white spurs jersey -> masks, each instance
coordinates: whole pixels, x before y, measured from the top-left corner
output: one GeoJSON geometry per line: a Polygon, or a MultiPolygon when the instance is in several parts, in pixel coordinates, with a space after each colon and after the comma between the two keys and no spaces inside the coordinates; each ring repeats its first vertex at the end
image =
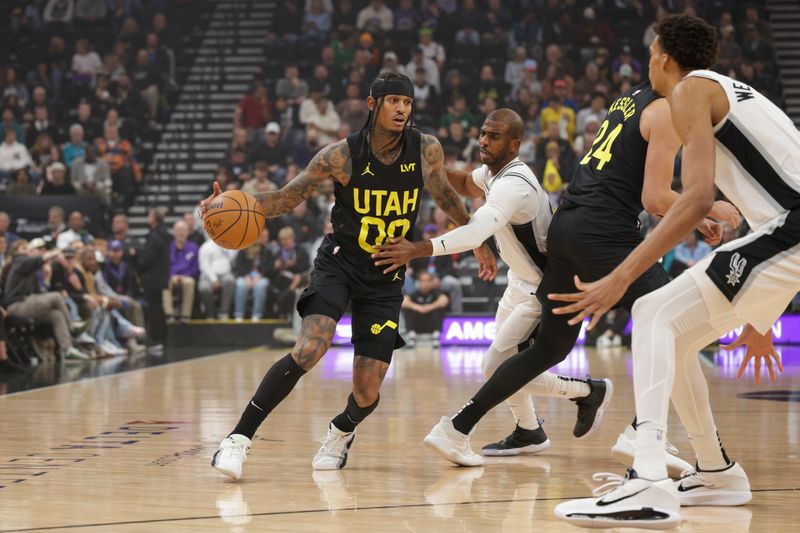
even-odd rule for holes
{"type": "Polygon", "coordinates": [[[488,167],[483,165],[471,173],[474,183],[486,193],[486,204],[480,209],[489,211],[507,223],[494,234],[501,258],[516,277],[537,287],[543,274],[546,255],[546,237],[552,214],[548,198],[530,168],[516,157],[493,176],[488,167]]]}
{"type": "Polygon", "coordinates": [[[716,140],[716,172],[715,183],[730,201],[740,210],[752,229],[756,230],[779,217],[800,207],[800,134],[786,114],[763,95],[746,84],[720,74],[706,70],[691,71],[687,76],[706,78],[718,82],[727,95],[730,107],[729,113],[714,129],[716,140]]]}

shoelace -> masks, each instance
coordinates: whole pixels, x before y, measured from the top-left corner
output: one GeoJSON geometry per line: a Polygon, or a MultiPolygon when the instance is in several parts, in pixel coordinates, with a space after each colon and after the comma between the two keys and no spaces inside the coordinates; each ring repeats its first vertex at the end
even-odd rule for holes
{"type": "Polygon", "coordinates": [[[321,445],[320,453],[333,457],[337,457],[341,455],[340,450],[335,450],[334,445],[340,440],[344,441],[349,434],[338,436],[331,432],[321,440],[322,447],[321,445]]]}
{"type": "Polygon", "coordinates": [[[234,453],[238,454],[239,457],[243,462],[247,460],[248,450],[249,452],[249,447],[235,442],[236,441],[231,441],[231,445],[227,447],[232,449],[234,453]]]}
{"type": "Polygon", "coordinates": [[[707,487],[713,487],[715,484],[704,479],[698,471],[694,468],[690,468],[683,471],[680,479],[681,483],[684,479],[693,478],[700,482],[703,485],[707,487]]]}
{"type": "Polygon", "coordinates": [[[593,481],[601,482],[605,481],[606,482],[599,486],[592,491],[593,496],[600,497],[605,495],[615,490],[624,484],[627,480],[627,475],[624,476],[607,472],[594,473],[592,477],[593,481]]]}

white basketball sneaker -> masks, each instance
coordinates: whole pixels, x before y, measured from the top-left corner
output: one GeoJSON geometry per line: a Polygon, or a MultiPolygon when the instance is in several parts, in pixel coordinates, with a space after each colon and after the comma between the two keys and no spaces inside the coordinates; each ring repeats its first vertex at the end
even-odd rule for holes
{"type": "MultiPolygon", "coordinates": [[[[628,467],[632,467],[634,462],[635,452],[636,431],[631,425],[627,425],[623,433],[620,434],[615,444],[611,449],[612,456],[615,460],[628,467]]],[[[695,469],[692,465],[677,456],[678,449],[667,440],[666,447],[665,457],[667,465],[667,470],[669,477],[676,480],[681,478],[686,471],[695,469]]]]}
{"type": "Polygon", "coordinates": [[[743,468],[734,462],[724,470],[716,471],[703,471],[692,469],[687,472],[676,484],[682,506],[737,506],[747,504],[752,498],[748,477],[743,468]]]}
{"type": "Polygon", "coordinates": [[[663,530],[675,528],[681,523],[680,502],[675,483],[670,479],[661,480],[656,482],[638,478],[633,470],[629,469],[626,477],[605,473],[594,474],[593,479],[598,481],[605,480],[609,481],[592,492],[601,497],[572,500],[557,505],[554,510],[556,516],[576,526],[591,528],[610,528],[625,527],[663,530]]]}
{"type": "Polygon", "coordinates": [[[465,466],[480,466],[484,464],[484,460],[482,456],[473,452],[469,443],[470,437],[461,433],[455,429],[450,418],[444,415],[439,422],[424,439],[424,444],[433,449],[443,457],[448,460],[458,465],[465,466]]]}
{"type": "Polygon", "coordinates": [[[312,462],[312,468],[315,470],[335,470],[344,468],[347,462],[349,450],[355,437],[355,431],[348,433],[343,432],[336,427],[333,423],[330,423],[328,432],[312,462]]]}
{"type": "Polygon", "coordinates": [[[242,473],[243,465],[246,461],[251,447],[252,441],[244,435],[238,434],[233,434],[223,440],[212,458],[211,465],[217,470],[223,474],[235,480],[240,480],[242,473]]]}

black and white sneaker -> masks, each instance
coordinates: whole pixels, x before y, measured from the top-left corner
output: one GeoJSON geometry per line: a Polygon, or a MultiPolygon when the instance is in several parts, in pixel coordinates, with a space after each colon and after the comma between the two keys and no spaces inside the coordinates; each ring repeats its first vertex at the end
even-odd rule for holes
{"type": "Polygon", "coordinates": [[[747,504],[752,498],[748,476],[740,465],[733,463],[723,470],[715,471],[702,471],[698,469],[687,471],[683,477],[676,484],[682,506],[737,506],[747,504]]]}
{"type": "Polygon", "coordinates": [[[671,479],[652,481],[638,478],[635,472],[630,468],[625,478],[610,473],[598,473],[593,476],[594,481],[608,481],[593,491],[594,498],[579,499],[566,501],[557,505],[554,510],[555,516],[576,526],[590,528],[638,528],[660,530],[672,529],[680,525],[681,517],[677,486],[671,479]]]}
{"type": "Polygon", "coordinates": [[[603,415],[613,395],[613,384],[611,380],[607,378],[600,380],[594,380],[587,376],[587,382],[591,389],[590,395],[584,397],[572,400],[577,404],[578,408],[577,419],[574,427],[573,434],[576,438],[583,438],[590,435],[600,426],[603,415]]]}
{"type": "Polygon", "coordinates": [[[344,468],[347,462],[349,451],[355,437],[355,431],[349,433],[341,431],[331,422],[329,426],[329,430],[326,436],[322,441],[322,445],[311,463],[314,470],[335,470],[344,468]]]}
{"type": "Polygon", "coordinates": [[[544,420],[540,420],[538,428],[533,430],[525,429],[517,425],[512,433],[501,441],[487,445],[482,448],[482,452],[484,456],[511,456],[535,454],[542,452],[550,447],[550,442],[545,433],[541,425],[544,420]]]}

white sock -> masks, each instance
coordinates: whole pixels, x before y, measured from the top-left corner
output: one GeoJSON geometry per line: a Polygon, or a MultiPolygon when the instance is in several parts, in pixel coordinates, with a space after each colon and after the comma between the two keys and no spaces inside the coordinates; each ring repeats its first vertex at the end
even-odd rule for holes
{"type": "Polygon", "coordinates": [[[507,401],[513,415],[517,421],[517,425],[524,429],[530,430],[534,430],[540,427],[531,396],[522,392],[518,392],[511,396],[507,401]]]}
{"type": "Polygon", "coordinates": [[[538,376],[524,386],[522,390],[529,394],[536,396],[562,397],[570,399],[578,398],[587,396],[591,391],[589,384],[584,380],[562,376],[553,373],[548,371],[538,376]]]}
{"type": "Polygon", "coordinates": [[[689,331],[687,336],[700,339],[692,344],[677,343],[676,373],[672,396],[672,402],[686,430],[697,459],[698,466],[703,470],[718,470],[724,468],[730,464],[719,439],[717,429],[711,412],[708,387],[696,352],[705,346],[704,331],[689,331]]]}
{"type": "Polygon", "coordinates": [[[637,300],[633,309],[633,338],[634,388],[638,423],[634,468],[641,477],[649,479],[662,479],[666,474],[664,454],[669,403],[670,397],[688,433],[700,463],[709,463],[705,468],[714,469],[723,468],[727,464],[718,440],[709,401],[708,388],[697,358],[697,351],[716,338],[721,330],[727,331],[737,324],[723,330],[723,324],[712,325],[704,297],[691,275],[682,275],[667,285],[637,300]]]}
{"type": "Polygon", "coordinates": [[[696,456],[698,465],[701,470],[720,470],[731,464],[722,445],[713,417],[710,406],[707,384],[699,363],[699,359],[696,353],[699,348],[692,347],[690,355],[677,360],[676,379],[673,388],[672,402],[688,434],[689,439],[696,456]]]}
{"type": "Polygon", "coordinates": [[[690,435],[689,438],[696,455],[698,467],[702,470],[720,470],[724,469],[731,464],[727,457],[723,448],[717,432],[704,435],[690,435]]]}
{"type": "MultiPolygon", "coordinates": [[[[524,429],[534,430],[538,428],[539,424],[531,396],[524,391],[520,390],[506,400],[519,426],[524,429]]],[[[514,349],[509,349],[503,352],[498,351],[493,343],[484,358],[483,365],[484,378],[488,379],[494,372],[506,359],[514,353],[514,349]]]]}
{"type": "Polygon", "coordinates": [[[666,435],[666,428],[659,428],[657,424],[651,423],[640,423],[637,427],[635,445],[635,457],[633,467],[639,477],[644,479],[656,481],[668,478],[665,459],[666,435]]]}
{"type": "Polygon", "coordinates": [[[638,299],[634,304],[632,314],[634,323],[632,345],[634,374],[633,378],[637,419],[634,468],[640,477],[651,480],[659,480],[667,478],[665,451],[669,404],[675,373],[675,352],[676,334],[673,329],[675,320],[686,307],[687,298],[700,293],[690,276],[684,276],[675,281],[688,279],[691,285],[687,286],[673,282],[638,299]]]}

